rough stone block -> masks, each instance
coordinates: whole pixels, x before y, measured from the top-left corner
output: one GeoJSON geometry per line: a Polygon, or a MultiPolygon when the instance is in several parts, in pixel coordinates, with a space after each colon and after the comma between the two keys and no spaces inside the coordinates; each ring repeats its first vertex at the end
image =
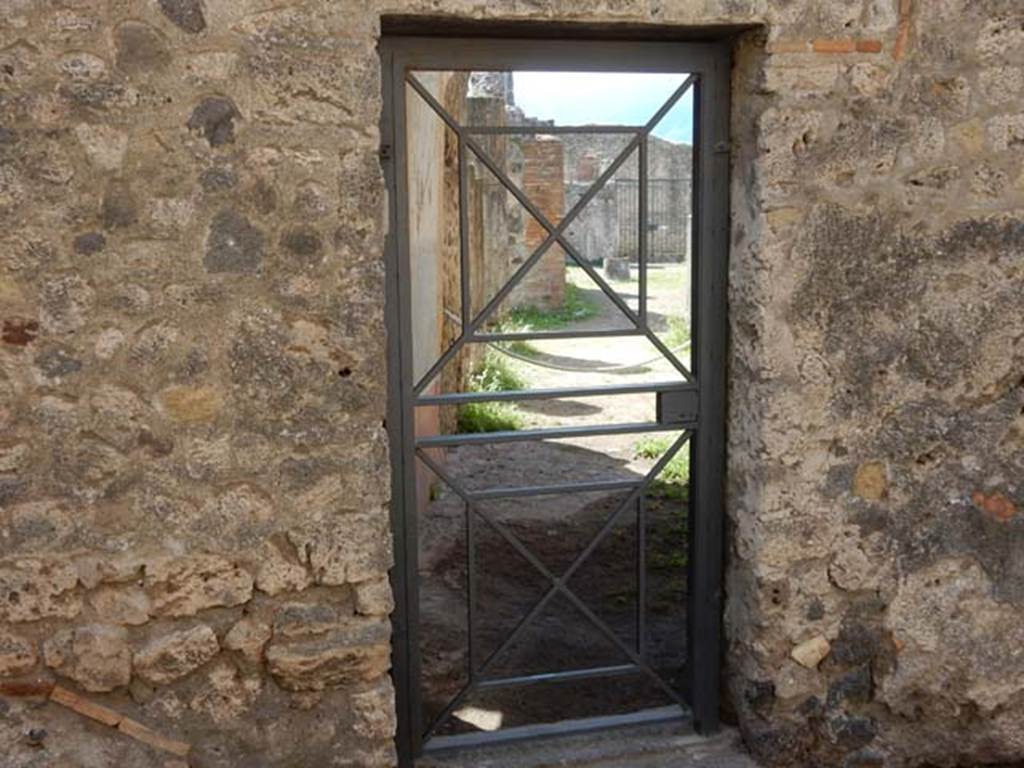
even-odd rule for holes
{"type": "Polygon", "coordinates": [[[831,650],[830,642],[823,636],[816,636],[795,646],[792,650],[790,654],[793,659],[802,666],[808,669],[815,669],[822,660],[828,655],[831,650]]]}
{"type": "Polygon", "coordinates": [[[252,597],[253,581],[252,576],[238,565],[224,558],[212,555],[197,555],[178,558],[168,557],[147,564],[145,571],[145,588],[152,601],[152,613],[156,616],[189,616],[207,608],[219,606],[235,606],[246,602],[252,597]]]}
{"type": "Polygon", "coordinates": [[[225,649],[237,651],[248,661],[254,663],[259,663],[262,659],[264,647],[272,636],[271,624],[251,617],[246,617],[241,619],[233,625],[224,638],[223,645],[225,649]]]}
{"type": "Polygon", "coordinates": [[[391,565],[392,555],[390,530],[384,513],[376,514],[349,513],[330,516],[331,523],[308,530],[289,531],[289,537],[300,553],[308,553],[308,561],[318,584],[335,585],[364,581],[379,577],[388,571],[391,565]]]}
{"type": "Polygon", "coordinates": [[[352,711],[355,717],[355,729],[358,734],[368,739],[393,739],[396,731],[395,702],[394,689],[390,679],[385,677],[372,687],[353,694],[351,700],[352,711]]]}
{"type": "Polygon", "coordinates": [[[74,592],[78,578],[77,571],[70,563],[59,559],[26,558],[0,561],[0,621],[15,622],[25,622],[48,618],[73,618],[80,612],[82,605],[80,596],[74,592]]]}
{"type": "Polygon", "coordinates": [[[390,630],[386,621],[375,619],[353,620],[345,628],[332,631],[325,636],[313,640],[291,643],[272,642],[267,651],[268,668],[280,686],[288,690],[299,691],[310,690],[315,691],[342,685],[375,680],[386,672],[390,665],[390,630]]]}
{"type": "Polygon", "coordinates": [[[189,423],[198,423],[211,421],[215,419],[223,407],[223,395],[218,389],[208,386],[175,386],[163,391],[160,395],[160,400],[164,408],[171,417],[178,421],[189,423]]]}
{"type": "Polygon", "coordinates": [[[134,626],[144,624],[150,619],[151,601],[145,592],[139,587],[133,585],[120,587],[102,587],[88,596],[89,603],[100,619],[108,623],[134,626]]]}
{"type": "Polygon", "coordinates": [[[158,0],[160,9],[166,17],[182,30],[191,34],[198,34],[206,28],[206,22],[201,0],[158,0]]]}
{"type": "Polygon", "coordinates": [[[212,273],[252,273],[258,271],[262,261],[264,237],[262,232],[250,222],[243,214],[230,209],[219,212],[211,223],[206,243],[204,262],[207,270],[212,273]]]}
{"type": "Polygon", "coordinates": [[[387,616],[394,610],[394,599],[392,587],[390,581],[387,577],[377,579],[355,584],[356,610],[359,614],[374,616],[387,616]]]}
{"type": "Polygon", "coordinates": [[[290,639],[320,635],[342,627],[349,621],[349,617],[335,606],[320,600],[315,602],[300,603],[296,602],[283,604],[274,614],[273,628],[274,636],[283,639],[290,639]]]}
{"type": "Polygon", "coordinates": [[[75,681],[88,691],[109,691],[128,684],[131,678],[132,654],[127,642],[127,633],[121,628],[108,625],[95,624],[60,631],[44,643],[43,650],[46,664],[56,672],[75,681]]]}
{"type": "Polygon", "coordinates": [[[38,659],[35,645],[30,640],[5,630],[0,630],[0,677],[11,677],[25,674],[31,671],[36,665],[38,659]]]}
{"type": "Polygon", "coordinates": [[[202,624],[185,630],[181,630],[157,637],[135,653],[134,658],[135,671],[141,679],[150,684],[159,685],[170,683],[186,676],[215,657],[219,651],[219,644],[216,636],[209,626],[202,624]]]}
{"type": "Polygon", "coordinates": [[[261,551],[255,584],[257,589],[269,595],[274,596],[287,592],[295,592],[303,590],[313,582],[313,578],[306,566],[286,556],[282,551],[282,546],[291,549],[291,545],[286,542],[268,544],[261,551]]]}

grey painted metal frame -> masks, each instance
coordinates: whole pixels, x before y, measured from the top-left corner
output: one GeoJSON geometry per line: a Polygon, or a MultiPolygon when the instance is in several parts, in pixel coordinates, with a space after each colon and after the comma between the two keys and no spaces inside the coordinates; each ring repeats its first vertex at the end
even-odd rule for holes
{"type": "MultiPolygon", "coordinates": [[[[420,394],[458,349],[450,348],[421,381],[412,381],[408,226],[405,130],[405,87],[410,70],[511,69],[585,71],[691,72],[695,91],[694,194],[693,372],[683,369],[688,389],[697,388],[700,406],[695,420],[657,465],[653,473],[678,449],[690,449],[693,466],[688,621],[687,694],[694,726],[700,732],[713,732],[718,727],[718,701],[723,497],[726,321],[725,301],[728,219],[728,93],[730,60],[727,46],[716,43],[665,43],[402,37],[382,39],[383,86],[382,159],[391,200],[387,244],[387,328],[389,336],[388,419],[392,465],[392,515],[396,555],[392,579],[395,595],[393,673],[398,695],[398,750],[402,767],[408,767],[423,749],[419,683],[416,515],[405,513],[415,505],[417,456],[444,480],[444,470],[416,447],[413,416],[416,402],[440,404],[436,397],[420,394]]],[[[653,474],[640,481],[608,481],[571,486],[573,490],[622,488],[631,492],[563,577],[551,575],[511,533],[479,511],[476,500],[564,492],[569,486],[543,486],[472,491],[452,487],[465,496],[468,534],[472,537],[477,516],[493,527],[552,582],[548,593],[512,632],[504,645],[514,642],[519,633],[555,594],[563,594],[586,614],[591,612],[563,585],[592,552],[624,511],[634,504],[639,521],[643,519],[643,491],[653,474]]],[[[474,140],[473,134],[518,133],[521,129],[449,125],[458,133],[460,161],[471,152],[518,198],[517,190],[474,140]]],[[[520,201],[549,233],[544,243],[522,267],[519,277],[556,242],[586,270],[586,263],[563,237],[567,221],[552,226],[523,195],[520,201]]],[[[486,315],[505,297],[501,293],[474,319],[464,312],[462,342],[494,339],[497,335],[479,332],[486,315]]],[[[632,663],[617,667],[559,673],[571,676],[620,674],[647,666],[642,657],[623,647],[632,663]]],[[[633,148],[646,157],[645,126],[605,126],[600,131],[634,133],[633,148]]],[[[638,327],[609,335],[645,334],[646,306],[641,302],[638,313],[619,307],[638,327]]],[[[544,675],[481,681],[493,687],[544,682],[544,675]]],[[[431,741],[431,749],[479,742],[475,737],[437,737],[431,741]]],[[[525,737],[563,730],[559,727],[539,726],[521,730],[525,737]]],[[[596,273],[591,276],[618,306],[621,301],[596,273]]],[[[450,443],[460,435],[418,441],[420,446],[450,443]]],[[[570,221],[590,199],[585,195],[566,218],[570,221]]],[[[594,194],[619,166],[613,166],[592,188],[594,194]]],[[[412,79],[408,81],[429,104],[433,98],[412,79]]],[[[569,430],[538,430],[531,440],[569,430]]],[[[558,128],[563,131],[596,132],[590,126],[558,128]]],[[[629,425],[650,432],[666,425],[629,425]]],[[[600,719],[612,724],[631,721],[626,717],[600,719]]],[[[655,346],[672,359],[658,339],[655,346]]],[[[560,396],[583,394],[574,388],[560,396]]],[[[470,281],[463,270],[463,292],[470,281]]]]}

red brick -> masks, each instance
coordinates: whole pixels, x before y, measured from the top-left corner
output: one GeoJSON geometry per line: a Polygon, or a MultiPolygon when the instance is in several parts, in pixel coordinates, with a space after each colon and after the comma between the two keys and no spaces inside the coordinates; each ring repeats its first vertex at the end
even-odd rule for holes
{"type": "Polygon", "coordinates": [[[857,46],[854,40],[850,39],[824,38],[813,41],[813,50],[818,53],[851,53],[857,51],[857,46]]]}
{"type": "Polygon", "coordinates": [[[772,42],[767,45],[767,51],[770,53],[805,53],[810,51],[810,44],[806,41],[794,41],[781,40],[772,42]]]}

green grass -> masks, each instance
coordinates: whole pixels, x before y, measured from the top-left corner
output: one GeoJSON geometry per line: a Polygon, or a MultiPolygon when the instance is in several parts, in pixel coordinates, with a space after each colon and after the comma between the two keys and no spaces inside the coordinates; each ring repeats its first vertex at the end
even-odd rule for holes
{"type": "MultiPolygon", "coordinates": [[[[688,447],[684,445],[669,461],[658,476],[651,484],[651,492],[662,497],[677,499],[687,498],[690,473],[688,447]]],[[[636,457],[657,460],[669,449],[673,442],[670,438],[662,436],[648,436],[637,441],[633,446],[633,452],[636,457]]]]}
{"type": "Polygon", "coordinates": [[[563,305],[554,309],[543,309],[533,306],[520,306],[511,310],[502,322],[502,330],[509,332],[513,330],[520,331],[544,331],[561,329],[572,323],[580,322],[596,315],[599,310],[599,305],[580,288],[571,282],[566,282],[563,305]]]}
{"type": "MultiPolygon", "coordinates": [[[[649,519],[656,519],[648,561],[653,571],[665,573],[668,580],[661,584],[659,593],[652,596],[652,610],[657,613],[670,613],[683,599],[686,589],[685,567],[688,563],[688,505],[679,502],[688,499],[690,470],[688,446],[683,445],[649,487],[648,497],[649,519]]],[[[663,436],[647,436],[633,445],[634,456],[657,460],[671,447],[673,439],[663,436]]]]}
{"type": "MultiPolygon", "coordinates": [[[[503,431],[513,431],[521,428],[524,423],[524,416],[514,405],[500,402],[482,402],[459,405],[457,412],[457,427],[460,433],[473,433],[503,431]]],[[[495,351],[487,350],[482,362],[470,376],[467,382],[466,392],[497,392],[523,389],[527,387],[526,382],[510,361],[495,351]]]]}
{"type": "Polygon", "coordinates": [[[494,350],[487,350],[482,361],[470,376],[467,385],[467,391],[474,392],[502,392],[527,388],[527,382],[511,361],[494,350]]]}
{"type": "Polygon", "coordinates": [[[669,348],[674,350],[687,344],[691,339],[691,330],[689,324],[681,317],[671,315],[668,319],[668,329],[664,336],[663,341],[669,348]]]}

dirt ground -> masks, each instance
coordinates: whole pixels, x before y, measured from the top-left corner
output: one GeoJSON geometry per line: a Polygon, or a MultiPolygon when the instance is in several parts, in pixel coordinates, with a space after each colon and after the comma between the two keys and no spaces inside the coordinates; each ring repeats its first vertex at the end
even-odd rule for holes
{"type": "MultiPolygon", "coordinates": [[[[505,526],[554,574],[560,577],[592,540],[628,492],[618,491],[485,501],[475,521],[477,592],[474,604],[473,663],[478,670],[543,595],[551,584],[482,517],[505,526]]],[[[420,618],[425,721],[429,723],[467,683],[468,647],[466,510],[459,496],[438,481],[430,505],[420,519],[420,618]]],[[[657,459],[635,456],[639,435],[615,435],[552,441],[460,447],[449,451],[443,462],[456,481],[468,489],[585,481],[642,478],[657,459]]],[[[672,699],[644,674],[492,689],[469,696],[438,732],[449,733],[629,712],[670,704],[672,699]]],[[[686,501],[659,486],[645,494],[645,566],[644,657],[676,691],[681,687],[685,655],[686,501]]],[[[627,664],[629,659],[564,596],[555,597],[507,651],[495,657],[482,678],[488,679],[627,664]]],[[[679,379],[669,363],[656,361],[639,370],[607,370],[651,360],[658,352],[640,337],[534,341],[542,361],[554,367],[517,365],[533,388],[585,386],[679,379]]],[[[638,570],[637,503],[631,503],[605,539],[566,584],[630,649],[638,647],[638,570]]],[[[642,394],[521,403],[528,428],[654,421],[654,395],[642,394]]],[[[591,331],[618,322],[613,307],[588,291],[602,311],[571,328],[591,331]]],[[[666,322],[653,292],[650,308],[653,327],[665,330],[666,322]]]]}

